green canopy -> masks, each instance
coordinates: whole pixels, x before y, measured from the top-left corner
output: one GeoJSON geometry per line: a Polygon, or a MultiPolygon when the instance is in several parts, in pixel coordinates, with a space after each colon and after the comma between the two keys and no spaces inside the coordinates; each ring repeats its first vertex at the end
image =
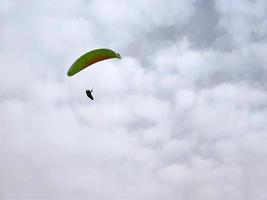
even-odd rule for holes
{"type": "Polygon", "coordinates": [[[74,62],[70,68],[67,73],[68,76],[71,76],[77,73],[91,65],[97,62],[108,59],[115,58],[121,59],[121,58],[120,54],[113,51],[109,49],[96,49],[89,52],[88,52],[80,57],[74,62]]]}

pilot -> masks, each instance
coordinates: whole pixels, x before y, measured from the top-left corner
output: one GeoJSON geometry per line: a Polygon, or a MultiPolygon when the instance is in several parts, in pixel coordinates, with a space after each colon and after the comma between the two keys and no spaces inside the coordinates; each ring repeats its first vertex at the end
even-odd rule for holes
{"type": "Polygon", "coordinates": [[[92,100],[94,99],[92,95],[93,90],[86,90],[86,93],[88,97],[92,100]]]}

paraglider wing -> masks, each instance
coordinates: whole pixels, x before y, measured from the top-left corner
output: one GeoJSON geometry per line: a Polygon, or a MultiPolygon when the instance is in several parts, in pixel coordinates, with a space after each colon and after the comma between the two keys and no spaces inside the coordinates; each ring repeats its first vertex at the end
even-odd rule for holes
{"type": "Polygon", "coordinates": [[[95,49],[83,55],[74,62],[70,68],[67,73],[68,76],[71,76],[79,72],[89,66],[97,62],[108,59],[115,58],[121,59],[121,56],[117,53],[109,49],[95,49]]]}

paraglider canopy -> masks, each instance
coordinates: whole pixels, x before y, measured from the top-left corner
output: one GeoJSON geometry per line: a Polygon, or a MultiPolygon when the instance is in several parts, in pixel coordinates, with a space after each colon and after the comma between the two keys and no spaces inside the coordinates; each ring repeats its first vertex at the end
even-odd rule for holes
{"type": "Polygon", "coordinates": [[[86,53],[77,59],[72,65],[69,69],[67,73],[68,76],[72,76],[77,73],[91,65],[97,62],[108,59],[115,58],[121,59],[121,58],[120,54],[115,52],[112,50],[108,49],[105,49],[101,48],[103,49],[96,49],[86,53]]]}

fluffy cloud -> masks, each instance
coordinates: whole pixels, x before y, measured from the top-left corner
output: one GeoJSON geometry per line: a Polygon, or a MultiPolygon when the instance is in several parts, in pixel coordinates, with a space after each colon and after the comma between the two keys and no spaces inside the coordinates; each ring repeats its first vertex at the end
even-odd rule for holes
{"type": "Polygon", "coordinates": [[[101,1],[92,0],[39,2],[31,0],[1,0],[0,5],[0,69],[0,119],[1,123],[0,136],[1,147],[0,156],[1,179],[0,184],[0,197],[5,200],[36,199],[166,199],[170,200],[181,199],[233,200],[234,199],[265,200],[267,183],[266,169],[267,165],[267,126],[265,121],[267,117],[266,71],[267,62],[265,54],[267,50],[266,2],[262,0],[230,1],[213,0],[171,1],[166,2],[145,0],[132,2],[123,0],[101,1]],[[66,76],[67,69],[78,56],[91,49],[99,47],[109,47],[118,51],[124,59],[103,62],[70,78],[66,76]],[[87,88],[94,88],[94,101],[90,103],[85,94],[87,88]]]}

